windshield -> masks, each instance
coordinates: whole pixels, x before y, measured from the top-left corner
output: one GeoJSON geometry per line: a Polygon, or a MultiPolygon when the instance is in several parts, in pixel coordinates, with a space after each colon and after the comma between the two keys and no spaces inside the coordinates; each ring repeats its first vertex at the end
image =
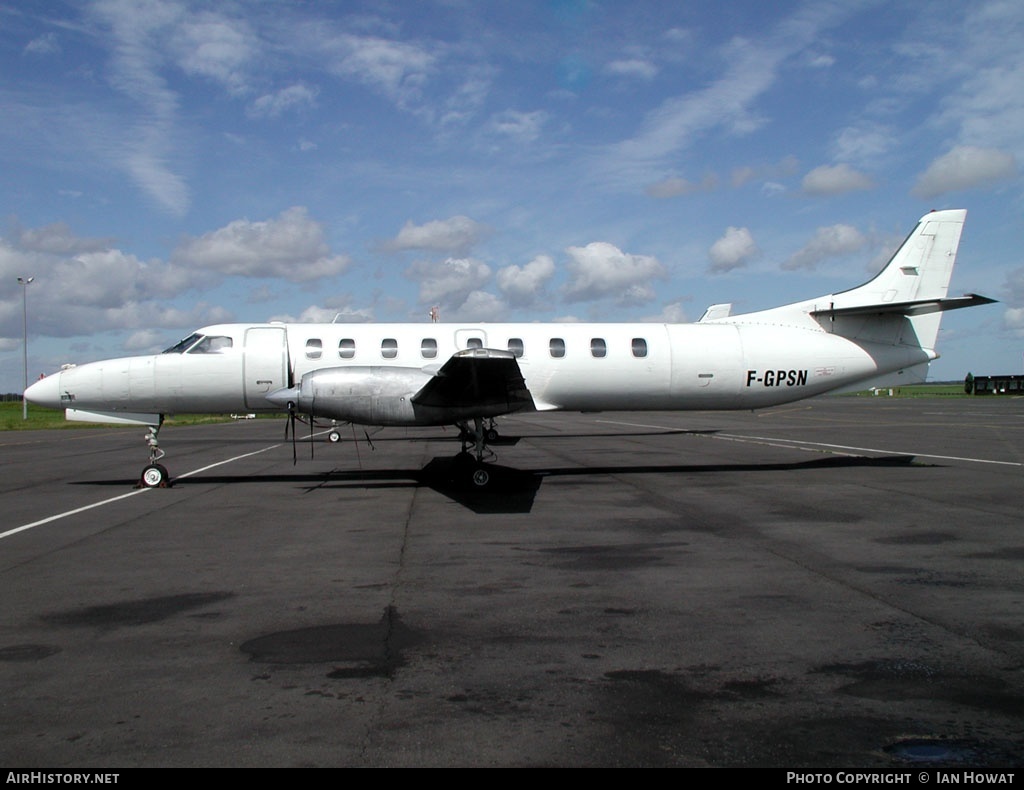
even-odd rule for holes
{"type": "Polygon", "coordinates": [[[206,336],[201,341],[190,348],[187,353],[192,354],[204,354],[219,353],[226,349],[233,348],[233,341],[231,337],[227,336],[206,336]]]}
{"type": "Polygon", "coordinates": [[[194,333],[189,336],[181,340],[171,347],[163,351],[162,353],[167,354],[176,353],[181,354],[203,337],[200,333],[194,333]]]}

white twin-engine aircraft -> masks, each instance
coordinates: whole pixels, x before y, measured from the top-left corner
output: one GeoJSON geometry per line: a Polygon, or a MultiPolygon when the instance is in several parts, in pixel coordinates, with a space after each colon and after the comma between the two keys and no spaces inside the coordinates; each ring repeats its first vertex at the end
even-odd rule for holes
{"type": "Polygon", "coordinates": [[[67,419],[149,425],[150,463],[142,472],[142,486],[167,486],[168,472],[161,464],[156,435],[166,413],[288,412],[295,415],[373,426],[459,426],[466,472],[472,485],[486,486],[491,476],[484,461],[487,444],[497,439],[493,418],[520,411],[678,410],[751,409],[794,401],[924,365],[938,356],[935,347],[942,311],[994,302],[974,294],[953,298],[946,296],[967,211],[943,210],[925,215],[878,276],[856,288],[768,310],[731,317],[729,305],[713,305],[696,324],[609,323],[325,324],[228,324],[203,327],[161,354],[107,360],[67,368],[29,386],[25,398],[38,405],[67,408],[67,419]]]}

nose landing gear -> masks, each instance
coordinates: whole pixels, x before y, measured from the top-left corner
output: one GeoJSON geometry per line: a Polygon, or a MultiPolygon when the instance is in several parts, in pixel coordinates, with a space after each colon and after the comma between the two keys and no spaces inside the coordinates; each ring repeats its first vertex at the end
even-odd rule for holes
{"type": "Polygon", "coordinates": [[[165,456],[165,452],[159,448],[158,434],[163,421],[163,415],[160,415],[160,423],[156,426],[149,426],[149,433],[145,436],[150,453],[150,463],[142,470],[138,486],[148,488],[164,488],[169,487],[169,474],[167,468],[157,462],[165,456]]]}

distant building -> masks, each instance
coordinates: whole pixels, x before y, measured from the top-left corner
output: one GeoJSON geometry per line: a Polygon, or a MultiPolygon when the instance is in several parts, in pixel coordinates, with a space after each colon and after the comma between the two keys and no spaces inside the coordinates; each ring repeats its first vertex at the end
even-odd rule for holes
{"type": "Polygon", "coordinates": [[[965,388],[967,392],[977,395],[1001,395],[1005,394],[1016,395],[1024,394],[1024,375],[1009,375],[975,376],[968,375],[965,381],[965,388]]]}

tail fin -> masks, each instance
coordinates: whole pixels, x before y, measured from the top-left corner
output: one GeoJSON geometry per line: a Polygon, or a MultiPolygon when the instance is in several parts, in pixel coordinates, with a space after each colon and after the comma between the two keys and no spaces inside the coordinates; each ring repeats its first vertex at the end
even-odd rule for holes
{"type": "Polygon", "coordinates": [[[834,295],[835,307],[840,308],[944,299],[947,294],[967,210],[957,209],[932,212],[924,216],[880,273],[866,284],[834,295]]]}
{"type": "Polygon", "coordinates": [[[809,314],[830,331],[853,339],[913,346],[934,351],[942,311],[990,303],[995,300],[972,294],[963,297],[946,298],[967,210],[932,211],[924,216],[879,274],[864,285],[815,300],[809,314]]]}

